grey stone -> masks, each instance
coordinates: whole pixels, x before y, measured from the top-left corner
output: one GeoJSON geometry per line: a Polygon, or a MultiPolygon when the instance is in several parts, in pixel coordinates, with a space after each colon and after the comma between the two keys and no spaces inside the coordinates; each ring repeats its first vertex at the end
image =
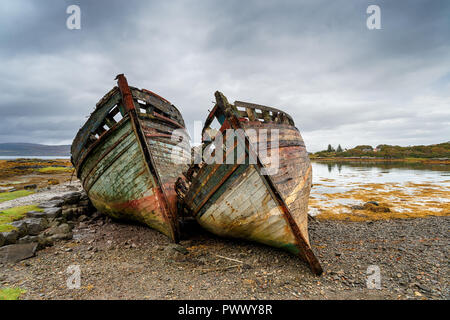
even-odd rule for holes
{"type": "Polygon", "coordinates": [[[46,234],[51,235],[62,234],[66,234],[70,233],[72,228],[71,228],[68,224],[64,223],[57,226],[50,228],[46,233],[46,234]]]}
{"type": "Polygon", "coordinates": [[[188,254],[189,253],[187,249],[183,246],[178,244],[169,244],[165,249],[166,252],[175,251],[182,253],[184,255],[188,254]]]}
{"type": "Polygon", "coordinates": [[[62,197],[64,201],[64,204],[69,205],[77,203],[80,200],[81,194],[80,192],[69,192],[71,193],[64,194],[62,197]]]}
{"type": "Polygon", "coordinates": [[[28,243],[24,244],[15,244],[4,246],[0,248],[0,262],[4,263],[13,262],[17,262],[33,256],[35,254],[37,247],[38,243],[28,243]]]}
{"type": "Polygon", "coordinates": [[[69,240],[73,238],[73,234],[72,232],[68,232],[68,233],[55,234],[49,237],[49,239],[53,241],[62,240],[69,240]]]}
{"type": "Polygon", "coordinates": [[[42,232],[37,238],[39,244],[39,248],[44,248],[48,246],[52,246],[53,244],[53,240],[49,237],[45,236],[42,232]]]}
{"type": "Polygon", "coordinates": [[[29,211],[31,212],[27,212],[26,215],[29,218],[44,218],[46,217],[44,213],[45,212],[37,211],[29,211]]]}
{"type": "Polygon", "coordinates": [[[29,218],[24,220],[26,222],[29,236],[30,235],[37,235],[47,227],[48,223],[46,219],[42,218],[29,218]]]}
{"type": "Polygon", "coordinates": [[[37,185],[35,184],[31,184],[29,185],[25,185],[24,188],[25,190],[36,189],[37,187],[37,185]]]}
{"type": "Polygon", "coordinates": [[[22,220],[18,220],[20,221],[15,221],[9,224],[16,228],[19,234],[18,233],[18,237],[22,237],[26,235],[27,233],[27,223],[22,220]]]}
{"type": "Polygon", "coordinates": [[[73,208],[69,208],[67,209],[63,209],[61,215],[64,219],[69,220],[73,217],[74,214],[73,213],[74,209],[73,208]]]}
{"type": "Polygon", "coordinates": [[[58,199],[60,200],[51,200],[47,202],[42,203],[38,206],[41,208],[51,208],[60,207],[66,202],[62,199],[58,199]]]}
{"type": "Polygon", "coordinates": [[[7,232],[3,232],[0,234],[2,234],[5,240],[5,243],[3,244],[12,244],[16,243],[17,240],[19,236],[19,232],[16,230],[12,230],[7,232]]]}
{"type": "Polygon", "coordinates": [[[58,207],[54,207],[56,208],[48,208],[44,209],[45,216],[49,219],[52,219],[56,218],[62,214],[62,209],[58,207]]]}
{"type": "Polygon", "coordinates": [[[87,220],[89,218],[85,215],[81,215],[80,217],[79,215],[78,221],[82,222],[87,220]]]}
{"type": "Polygon", "coordinates": [[[19,244],[35,242],[39,242],[38,240],[38,236],[33,236],[27,235],[17,240],[18,245],[19,244]]]}

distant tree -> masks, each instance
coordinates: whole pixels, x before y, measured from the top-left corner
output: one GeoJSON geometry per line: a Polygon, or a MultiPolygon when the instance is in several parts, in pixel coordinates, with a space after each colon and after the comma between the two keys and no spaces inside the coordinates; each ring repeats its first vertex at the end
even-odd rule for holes
{"type": "Polygon", "coordinates": [[[336,152],[340,153],[343,152],[341,145],[339,144],[336,150],[336,152]]]}
{"type": "Polygon", "coordinates": [[[332,148],[331,144],[329,144],[327,150],[327,152],[334,152],[335,151],[333,147],[332,148]]]}

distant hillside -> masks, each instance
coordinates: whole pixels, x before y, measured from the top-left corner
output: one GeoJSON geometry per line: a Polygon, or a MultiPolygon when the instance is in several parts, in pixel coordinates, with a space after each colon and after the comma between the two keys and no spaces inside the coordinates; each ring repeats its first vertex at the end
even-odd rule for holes
{"type": "Polygon", "coordinates": [[[70,156],[70,145],[47,145],[27,143],[0,143],[0,156],[70,156]]]}
{"type": "Polygon", "coordinates": [[[318,157],[370,157],[390,159],[415,158],[450,158],[450,142],[440,143],[441,144],[410,146],[406,147],[387,145],[379,145],[375,148],[369,145],[363,145],[357,146],[351,149],[342,150],[342,148],[337,148],[336,151],[333,147],[329,146],[327,150],[316,152],[314,155],[318,157]]]}

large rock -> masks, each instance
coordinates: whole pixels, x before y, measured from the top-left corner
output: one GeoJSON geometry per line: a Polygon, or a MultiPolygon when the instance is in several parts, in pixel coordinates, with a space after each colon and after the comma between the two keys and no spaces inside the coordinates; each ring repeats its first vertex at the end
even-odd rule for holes
{"type": "Polygon", "coordinates": [[[27,212],[26,215],[29,218],[45,218],[45,216],[44,212],[38,211],[29,211],[31,212],[27,212]]]}
{"type": "Polygon", "coordinates": [[[18,230],[12,230],[10,231],[1,233],[4,239],[5,239],[5,243],[3,244],[12,244],[16,243],[17,240],[19,236],[19,234],[18,230]]]}
{"type": "Polygon", "coordinates": [[[42,233],[37,236],[37,240],[39,244],[38,248],[41,249],[42,249],[48,246],[52,246],[54,241],[49,237],[47,236],[43,233],[42,233]]]}
{"type": "Polygon", "coordinates": [[[4,263],[13,262],[17,262],[30,257],[34,256],[37,248],[38,243],[28,243],[24,244],[17,244],[7,245],[0,248],[0,262],[4,263]]]}
{"type": "Polygon", "coordinates": [[[80,200],[81,194],[80,192],[71,192],[66,194],[65,193],[62,197],[65,205],[70,205],[75,204],[80,200]]]}
{"type": "Polygon", "coordinates": [[[46,230],[46,234],[51,235],[62,234],[66,234],[70,233],[72,228],[68,225],[68,224],[64,223],[57,226],[50,228],[47,232],[46,230]]]}
{"type": "Polygon", "coordinates": [[[70,232],[69,233],[55,234],[47,238],[52,241],[65,240],[69,240],[73,238],[73,234],[74,233],[70,232]]]}
{"type": "Polygon", "coordinates": [[[33,236],[27,235],[17,240],[17,243],[20,244],[30,243],[34,242],[38,242],[38,236],[33,236]]]}
{"type": "Polygon", "coordinates": [[[9,224],[16,228],[19,234],[18,233],[18,237],[22,237],[27,234],[27,223],[22,220],[18,220],[20,221],[15,221],[9,224]]]}
{"type": "Polygon", "coordinates": [[[62,209],[58,207],[54,207],[56,208],[48,208],[44,209],[44,213],[47,219],[54,219],[60,216],[62,212],[62,209]]]}
{"type": "Polygon", "coordinates": [[[56,200],[51,200],[47,202],[42,203],[38,206],[41,208],[47,208],[62,207],[60,206],[64,205],[65,201],[64,199],[54,199],[56,200]]]}
{"type": "Polygon", "coordinates": [[[27,218],[29,219],[24,219],[27,225],[28,233],[30,235],[37,235],[47,227],[48,223],[46,219],[42,218],[27,218]]]}

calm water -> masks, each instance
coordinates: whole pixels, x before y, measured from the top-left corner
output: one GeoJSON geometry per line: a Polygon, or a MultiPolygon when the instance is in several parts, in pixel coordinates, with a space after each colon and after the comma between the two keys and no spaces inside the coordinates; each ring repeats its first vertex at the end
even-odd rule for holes
{"type": "Polygon", "coordinates": [[[322,184],[328,180],[333,180],[333,186],[338,182],[338,185],[344,186],[349,183],[395,183],[404,184],[409,182],[414,183],[430,183],[450,186],[450,165],[411,163],[375,162],[377,163],[361,162],[318,162],[312,161],[313,175],[313,183],[320,183],[322,184]]]}
{"type": "Polygon", "coordinates": [[[422,212],[448,214],[450,199],[450,165],[427,164],[415,163],[371,162],[313,162],[313,186],[310,199],[310,213],[314,215],[326,211],[336,213],[351,213],[351,205],[360,205],[368,200],[388,203],[390,208],[395,212],[422,212]]]}

